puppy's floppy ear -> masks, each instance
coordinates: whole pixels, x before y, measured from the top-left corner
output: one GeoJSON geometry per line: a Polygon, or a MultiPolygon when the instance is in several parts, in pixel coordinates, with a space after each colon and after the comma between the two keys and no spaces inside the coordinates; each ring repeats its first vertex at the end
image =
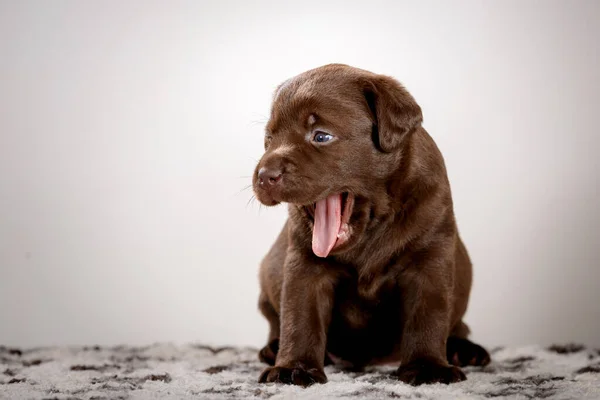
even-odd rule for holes
{"type": "Polygon", "coordinates": [[[393,78],[381,75],[374,75],[363,80],[362,84],[365,98],[375,122],[373,129],[373,139],[377,148],[384,152],[388,153],[398,149],[405,137],[422,123],[423,119],[421,109],[414,99],[402,85],[393,78]]]}

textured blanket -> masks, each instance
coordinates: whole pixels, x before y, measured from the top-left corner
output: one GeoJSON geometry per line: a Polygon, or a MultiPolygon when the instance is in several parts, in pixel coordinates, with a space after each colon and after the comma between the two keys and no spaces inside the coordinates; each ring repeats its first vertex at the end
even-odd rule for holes
{"type": "Polygon", "coordinates": [[[492,350],[492,364],[482,368],[466,368],[467,381],[447,386],[439,384],[414,387],[401,383],[391,377],[392,367],[373,368],[362,372],[347,372],[335,367],[326,367],[329,383],[322,385],[314,385],[306,389],[291,386],[271,384],[258,384],[257,379],[264,366],[257,361],[257,350],[245,348],[216,348],[199,345],[178,346],[168,345],[155,345],[146,347],[120,347],[46,348],[22,350],[0,347],[0,399],[215,399],[281,399],[288,398],[311,399],[482,399],[486,398],[529,399],[537,398],[556,399],[600,399],[600,351],[576,345],[541,347],[499,348],[492,350]]]}

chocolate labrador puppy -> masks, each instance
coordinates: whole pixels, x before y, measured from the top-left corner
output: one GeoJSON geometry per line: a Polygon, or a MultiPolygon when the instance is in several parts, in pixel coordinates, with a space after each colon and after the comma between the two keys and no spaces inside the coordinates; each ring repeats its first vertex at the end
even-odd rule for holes
{"type": "Polygon", "coordinates": [[[462,320],[467,306],[472,277],[470,259],[457,231],[450,188],[443,158],[435,143],[422,126],[422,111],[412,96],[393,78],[340,64],[332,64],[308,71],[286,81],[276,89],[265,137],[265,151],[253,174],[253,188],[259,201],[266,206],[289,203],[289,217],[282,231],[261,265],[259,308],[270,324],[268,343],[260,352],[259,358],[270,366],[260,375],[259,382],[279,382],[304,386],[327,381],[323,366],[332,361],[349,368],[360,369],[367,365],[396,363],[399,367],[394,374],[399,380],[416,385],[435,382],[450,383],[466,379],[459,366],[488,364],[490,358],[486,350],[468,340],[469,329],[462,320]]]}

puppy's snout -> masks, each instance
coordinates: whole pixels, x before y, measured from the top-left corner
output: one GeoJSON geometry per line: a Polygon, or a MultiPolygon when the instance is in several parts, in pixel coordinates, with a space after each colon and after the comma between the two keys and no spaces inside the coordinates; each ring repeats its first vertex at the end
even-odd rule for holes
{"type": "Polygon", "coordinates": [[[277,169],[263,167],[259,169],[258,174],[259,184],[264,187],[269,186],[274,186],[278,184],[281,180],[283,174],[281,170],[277,169]]]}
{"type": "Polygon", "coordinates": [[[288,170],[289,163],[284,157],[280,157],[276,155],[269,154],[260,161],[254,174],[253,179],[254,189],[258,199],[263,204],[271,206],[280,203],[285,198],[286,189],[290,190],[288,170]]]}

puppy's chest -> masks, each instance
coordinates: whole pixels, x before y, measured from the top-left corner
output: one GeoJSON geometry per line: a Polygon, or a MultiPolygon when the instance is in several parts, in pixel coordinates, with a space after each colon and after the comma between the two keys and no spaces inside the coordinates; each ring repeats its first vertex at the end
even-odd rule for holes
{"type": "Polygon", "coordinates": [[[344,323],[348,328],[359,329],[364,328],[369,325],[382,314],[387,314],[397,308],[400,295],[396,286],[391,284],[379,281],[360,281],[356,278],[349,278],[340,281],[336,288],[333,319],[344,323]]]}

